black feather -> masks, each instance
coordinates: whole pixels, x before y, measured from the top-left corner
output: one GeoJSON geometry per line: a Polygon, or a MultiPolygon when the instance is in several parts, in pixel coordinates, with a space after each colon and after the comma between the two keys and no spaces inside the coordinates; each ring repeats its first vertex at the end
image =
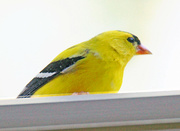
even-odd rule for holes
{"type": "Polygon", "coordinates": [[[69,67],[74,64],[78,61],[86,57],[81,56],[78,56],[76,57],[63,59],[55,62],[53,62],[46,66],[40,73],[46,73],[55,72],[52,76],[44,78],[40,78],[36,77],[31,80],[26,86],[24,90],[19,94],[18,98],[28,98],[32,96],[30,95],[32,95],[41,87],[57,76],[61,74],[60,72],[68,67],[69,67]]]}

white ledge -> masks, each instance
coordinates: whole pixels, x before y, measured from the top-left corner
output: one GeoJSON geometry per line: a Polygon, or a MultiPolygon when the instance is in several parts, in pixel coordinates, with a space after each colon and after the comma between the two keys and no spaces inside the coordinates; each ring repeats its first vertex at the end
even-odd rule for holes
{"type": "Polygon", "coordinates": [[[92,95],[66,96],[51,97],[37,98],[29,98],[6,100],[0,100],[0,130],[38,130],[69,129],[80,128],[97,127],[116,126],[139,125],[149,124],[170,123],[180,123],[180,91],[165,91],[163,92],[157,92],[135,93],[104,94],[92,95]]]}

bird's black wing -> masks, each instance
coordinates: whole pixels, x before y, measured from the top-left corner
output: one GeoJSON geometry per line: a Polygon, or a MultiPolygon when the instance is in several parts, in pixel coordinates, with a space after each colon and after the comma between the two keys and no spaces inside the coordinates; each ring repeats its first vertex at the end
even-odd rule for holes
{"type": "Polygon", "coordinates": [[[53,62],[48,65],[35,77],[28,83],[23,91],[19,94],[18,98],[28,98],[32,96],[30,95],[32,95],[41,87],[57,76],[61,74],[61,70],[62,71],[66,69],[74,64],[78,61],[86,57],[81,56],[78,56],[76,57],[68,58],[53,62]]]}

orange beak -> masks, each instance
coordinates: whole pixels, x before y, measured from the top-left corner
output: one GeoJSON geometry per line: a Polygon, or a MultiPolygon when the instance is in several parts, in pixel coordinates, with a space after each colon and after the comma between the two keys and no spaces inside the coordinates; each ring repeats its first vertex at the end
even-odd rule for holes
{"type": "Polygon", "coordinates": [[[136,55],[150,54],[152,54],[150,51],[141,45],[138,45],[136,48],[136,55]]]}

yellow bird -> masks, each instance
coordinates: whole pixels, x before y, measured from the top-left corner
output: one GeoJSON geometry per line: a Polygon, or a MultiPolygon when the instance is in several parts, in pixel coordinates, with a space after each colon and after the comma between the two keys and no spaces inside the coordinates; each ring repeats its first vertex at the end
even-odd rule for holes
{"type": "Polygon", "coordinates": [[[48,65],[36,76],[28,83],[23,91],[19,94],[18,98],[36,97],[51,96],[70,95],[74,93],[77,94],[86,94],[117,93],[121,87],[123,76],[124,69],[129,60],[135,55],[144,54],[151,54],[151,52],[142,46],[138,37],[130,33],[125,32],[121,31],[108,31],[94,37],[94,38],[71,47],[61,53],[56,57],[52,61],[52,62],[48,65]]]}

